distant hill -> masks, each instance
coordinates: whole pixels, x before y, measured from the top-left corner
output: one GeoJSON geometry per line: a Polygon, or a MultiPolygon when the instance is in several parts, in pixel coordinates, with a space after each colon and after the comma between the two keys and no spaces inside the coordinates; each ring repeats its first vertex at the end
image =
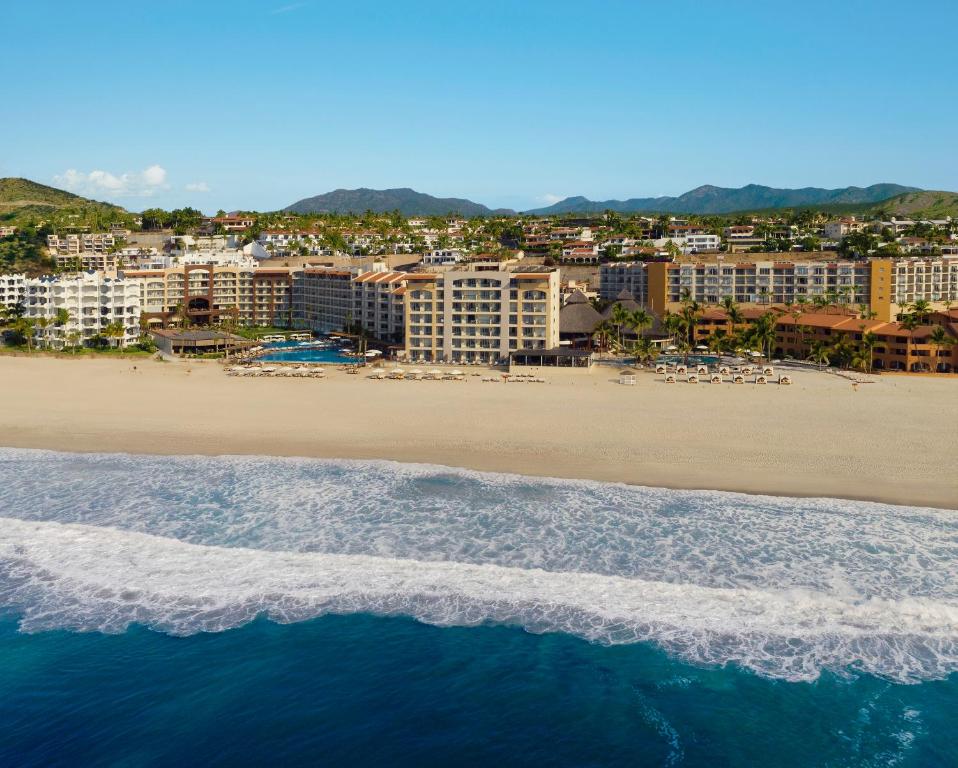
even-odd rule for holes
{"type": "Polygon", "coordinates": [[[869,212],[883,211],[889,215],[900,216],[910,216],[918,214],[928,218],[958,217],[958,193],[943,191],[918,191],[905,193],[883,201],[870,207],[869,212]]]}
{"type": "Polygon", "coordinates": [[[407,188],[379,190],[361,188],[352,190],[341,189],[301,200],[285,208],[284,212],[301,214],[320,213],[361,214],[368,210],[378,214],[397,210],[405,216],[440,216],[453,213],[468,217],[492,215],[509,215],[515,212],[507,209],[490,209],[486,206],[469,200],[456,198],[439,198],[407,188]]]}
{"type": "Polygon", "coordinates": [[[0,178],[0,222],[13,223],[32,217],[42,217],[58,211],[73,211],[81,214],[93,211],[112,214],[124,213],[124,209],[109,203],[91,200],[72,193],[22,178],[0,178]]]}
{"type": "Polygon", "coordinates": [[[708,185],[702,186],[677,197],[637,198],[626,200],[591,201],[583,197],[571,197],[544,208],[527,211],[538,216],[567,213],[599,213],[608,210],[624,213],[664,213],[721,214],[745,211],[801,207],[812,207],[841,204],[877,203],[906,193],[922,193],[921,189],[893,184],[876,184],[865,188],[851,187],[836,189],[813,188],[781,189],[752,184],[739,188],[724,188],[708,185]]]}

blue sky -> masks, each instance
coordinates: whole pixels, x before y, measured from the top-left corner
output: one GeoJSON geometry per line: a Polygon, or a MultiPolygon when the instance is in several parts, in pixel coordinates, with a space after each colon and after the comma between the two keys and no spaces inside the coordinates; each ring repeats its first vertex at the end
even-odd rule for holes
{"type": "Polygon", "coordinates": [[[958,190],[958,92],[953,55],[958,6],[954,0],[789,2],[737,0],[477,2],[270,0],[11,1],[4,4],[0,71],[3,111],[0,120],[0,176],[23,176],[122,204],[135,211],[148,206],[273,209],[339,187],[411,187],[431,194],[467,197],[490,205],[529,208],[575,193],[599,199],[681,193],[701,184],[833,187],[886,181],[939,189],[958,190]]]}

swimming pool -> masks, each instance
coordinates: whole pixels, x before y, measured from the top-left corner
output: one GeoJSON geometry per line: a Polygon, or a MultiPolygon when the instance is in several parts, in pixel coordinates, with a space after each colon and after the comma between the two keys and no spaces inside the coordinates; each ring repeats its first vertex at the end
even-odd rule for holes
{"type": "MultiPolygon", "coordinates": [[[[718,365],[721,361],[720,356],[689,354],[687,362],[691,365],[718,365]]],[[[661,355],[656,360],[656,364],[685,364],[686,361],[683,355],[661,355]]]]}
{"type": "Polygon", "coordinates": [[[268,351],[257,359],[267,362],[299,362],[337,364],[356,364],[364,362],[362,358],[358,358],[346,355],[341,348],[334,346],[312,346],[304,344],[292,344],[284,342],[279,342],[264,345],[268,351]]]}

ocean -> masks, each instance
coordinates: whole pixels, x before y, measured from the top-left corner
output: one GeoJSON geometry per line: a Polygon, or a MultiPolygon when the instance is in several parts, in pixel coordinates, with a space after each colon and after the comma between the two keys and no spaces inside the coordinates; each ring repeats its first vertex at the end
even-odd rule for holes
{"type": "Polygon", "coordinates": [[[957,766],[958,742],[958,513],[831,499],[802,499],[533,478],[388,462],[229,457],[151,457],[0,449],[0,765],[392,765],[957,766]]]}

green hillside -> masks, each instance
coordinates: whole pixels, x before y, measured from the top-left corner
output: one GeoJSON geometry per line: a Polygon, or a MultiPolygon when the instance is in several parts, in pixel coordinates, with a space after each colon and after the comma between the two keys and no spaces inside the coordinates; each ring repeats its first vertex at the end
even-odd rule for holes
{"type": "Polygon", "coordinates": [[[60,207],[93,202],[69,192],[41,184],[22,178],[0,178],[0,206],[9,207],[35,206],[44,207],[60,207]]]}
{"type": "Polygon", "coordinates": [[[125,221],[130,215],[122,208],[112,204],[88,199],[66,191],[21,178],[0,178],[0,224],[16,225],[83,226],[101,225],[118,221],[125,221]]]}
{"type": "Polygon", "coordinates": [[[907,216],[920,215],[926,218],[942,218],[947,216],[958,217],[958,193],[943,191],[921,191],[905,193],[870,207],[871,212],[883,211],[896,216],[907,216]]]}

